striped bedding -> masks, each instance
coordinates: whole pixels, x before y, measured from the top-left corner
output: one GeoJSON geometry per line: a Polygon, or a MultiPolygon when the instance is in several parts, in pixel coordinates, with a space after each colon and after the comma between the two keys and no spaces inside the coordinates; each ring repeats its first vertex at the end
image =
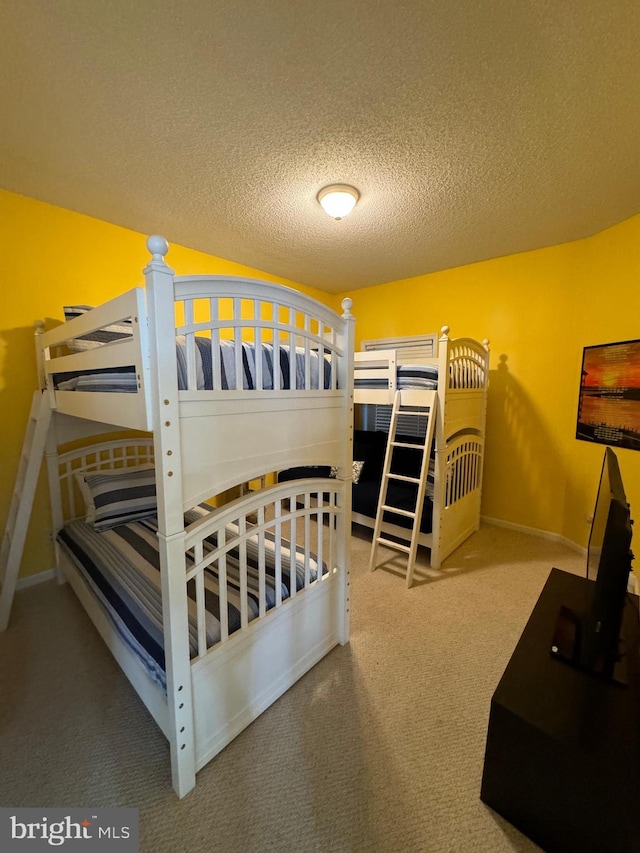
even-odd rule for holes
{"type": "MultiPolygon", "coordinates": [[[[137,392],[138,382],[133,368],[124,368],[117,370],[102,370],[89,373],[61,374],[57,377],[56,388],[62,391],[97,391],[133,393],[137,392]]],[[[257,388],[256,352],[255,343],[242,343],[242,376],[237,376],[235,348],[234,341],[220,341],[220,382],[222,390],[253,390],[257,388]]],[[[197,390],[210,390],[214,389],[211,339],[196,336],[196,378],[197,390]]],[[[274,387],[274,346],[264,342],[260,347],[262,356],[262,389],[271,391],[274,387]]],[[[280,372],[280,388],[284,390],[291,388],[290,351],[288,346],[280,345],[275,358],[275,370],[280,372]]],[[[178,387],[183,390],[187,388],[187,367],[185,337],[180,335],[176,340],[178,387]]],[[[295,351],[295,388],[301,389],[305,388],[305,367],[307,352],[299,346],[295,351]]],[[[310,376],[310,387],[317,390],[320,386],[319,353],[309,350],[310,376]]],[[[323,368],[323,388],[331,388],[331,362],[325,357],[323,368]]]]}
{"type": "MultiPolygon", "coordinates": [[[[166,691],[166,685],[157,525],[155,517],[145,519],[100,532],[82,520],[71,521],[58,533],[58,541],[65,552],[79,570],[88,587],[103,608],[119,636],[136,655],[153,681],[166,691]]],[[[220,639],[218,569],[215,562],[205,574],[206,624],[207,646],[215,645],[220,639]]],[[[227,558],[227,575],[228,621],[230,634],[240,627],[240,581],[238,549],[229,552],[227,558]]],[[[247,599],[249,619],[254,619],[259,613],[258,535],[247,539],[247,599]]],[[[275,565],[276,557],[274,538],[265,533],[266,607],[270,610],[276,603],[275,565]]],[[[190,651],[193,657],[197,652],[196,606],[194,581],[188,583],[190,651]]],[[[291,552],[287,542],[280,552],[281,564],[281,600],[289,597],[291,566],[291,552]]],[[[305,553],[297,548],[294,561],[296,590],[303,589],[305,582],[305,553]]],[[[185,514],[185,526],[207,514],[205,509],[195,508],[185,514]]],[[[317,579],[318,564],[315,555],[309,554],[309,581],[317,579]]],[[[227,525],[227,542],[238,529],[236,525],[227,525]]],[[[187,569],[191,560],[187,554],[187,569]]]]}
{"type": "Polygon", "coordinates": [[[100,370],[87,374],[74,373],[54,374],[55,388],[60,391],[74,391],[78,390],[129,393],[137,393],[138,385],[135,369],[131,367],[113,371],[100,370]]]}
{"type": "MultiPolygon", "coordinates": [[[[397,367],[396,376],[396,386],[397,390],[410,389],[436,390],[438,386],[438,365],[416,364],[406,364],[397,367]]],[[[374,379],[359,379],[356,371],[354,383],[355,388],[388,389],[388,382],[386,378],[374,379]]]]}
{"type": "Polygon", "coordinates": [[[438,386],[438,367],[435,365],[402,365],[397,367],[397,387],[400,389],[415,389],[436,390],[438,386]]]}

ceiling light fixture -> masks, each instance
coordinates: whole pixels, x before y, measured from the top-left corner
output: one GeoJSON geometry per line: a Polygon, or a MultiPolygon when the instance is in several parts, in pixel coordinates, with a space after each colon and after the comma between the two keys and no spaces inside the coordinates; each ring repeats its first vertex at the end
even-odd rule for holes
{"type": "Polygon", "coordinates": [[[340,220],[349,214],[353,209],[359,198],[359,191],[352,186],[341,184],[327,186],[320,190],[317,197],[320,204],[327,214],[336,220],[340,220]]]}

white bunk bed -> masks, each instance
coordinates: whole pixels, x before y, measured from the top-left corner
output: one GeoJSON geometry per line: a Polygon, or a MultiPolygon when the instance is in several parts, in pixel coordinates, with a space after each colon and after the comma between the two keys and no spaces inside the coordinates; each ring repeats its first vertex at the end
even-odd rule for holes
{"type": "Polygon", "coordinates": [[[148,709],[170,742],[172,783],[180,798],[195,786],[196,772],[333,647],[349,641],[349,542],[351,442],[347,439],[353,426],[353,316],[345,299],[341,317],[316,301],[281,285],[224,276],[176,277],[163,260],[169,246],[157,236],[146,241],[153,258],[145,268],[146,289],[136,288],[47,332],[36,334],[42,384],[54,414],[46,449],[60,580],[67,579],[148,709]],[[148,632],[163,646],[153,674],[121,617],[104,606],[115,586],[80,568],[78,554],[91,537],[105,549],[121,536],[122,527],[97,532],[83,519],[92,502],[84,497],[97,481],[90,475],[118,480],[134,471],[144,478],[154,468],[156,496],[155,518],[135,518],[130,522],[136,536],[157,542],[157,580],[147,564],[141,571],[157,596],[157,613],[147,612],[148,632]],[[201,502],[294,463],[338,466],[338,479],[312,478],[248,492],[216,509],[201,502]],[[106,376],[124,369],[134,374],[134,389],[81,390],[101,386],[106,376]],[[83,385],[86,376],[98,370],[99,386],[83,385]],[[78,346],[88,336],[114,342],[78,346]],[[183,376],[178,381],[177,352],[182,352],[183,376]],[[136,431],[123,438],[117,428],[136,431]]]}
{"type": "MultiPolygon", "coordinates": [[[[397,389],[437,389],[437,402],[433,462],[431,469],[433,481],[426,488],[432,502],[431,532],[420,534],[419,543],[430,549],[430,566],[435,569],[466,539],[479,528],[489,364],[489,340],[481,342],[468,338],[449,338],[450,327],[444,326],[439,337],[435,334],[412,338],[363,342],[363,351],[355,353],[354,402],[370,408],[392,406],[397,389]]],[[[386,520],[382,527],[383,532],[406,540],[408,531],[386,520]]],[[[354,522],[373,528],[375,518],[354,511],[352,518],[354,522]]],[[[377,428],[369,417],[366,429],[377,428]]]]}

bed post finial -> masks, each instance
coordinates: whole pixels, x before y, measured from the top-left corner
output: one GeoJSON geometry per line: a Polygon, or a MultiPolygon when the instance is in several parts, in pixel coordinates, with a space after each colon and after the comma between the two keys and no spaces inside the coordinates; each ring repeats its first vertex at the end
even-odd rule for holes
{"type": "Polygon", "coordinates": [[[343,312],[343,316],[342,314],[343,319],[352,318],[351,309],[353,306],[353,299],[347,297],[342,300],[341,305],[343,312]]]}
{"type": "Polygon", "coordinates": [[[444,324],[441,328],[441,336],[446,339],[449,335],[450,331],[450,327],[444,324]]]}
{"type": "Polygon", "coordinates": [[[156,235],[152,235],[147,238],[146,245],[148,250],[152,255],[152,261],[164,263],[164,256],[168,253],[169,247],[167,241],[162,236],[156,235]]]}
{"type": "Polygon", "coordinates": [[[490,345],[490,341],[488,338],[484,338],[486,339],[483,339],[482,343],[485,349],[485,350],[489,351],[490,345]]]}

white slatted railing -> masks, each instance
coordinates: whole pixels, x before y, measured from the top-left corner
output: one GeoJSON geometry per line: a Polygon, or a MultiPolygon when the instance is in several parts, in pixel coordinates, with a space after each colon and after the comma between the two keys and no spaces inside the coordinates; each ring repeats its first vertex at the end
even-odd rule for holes
{"type": "Polygon", "coordinates": [[[267,617],[269,609],[285,606],[288,599],[330,579],[337,563],[335,521],[341,510],[343,487],[341,480],[315,480],[292,481],[269,488],[216,510],[187,528],[185,540],[188,569],[186,575],[186,584],[191,584],[196,603],[198,658],[203,658],[214,645],[207,633],[206,590],[208,582],[218,588],[220,620],[220,642],[225,642],[230,636],[228,604],[232,597],[239,606],[239,629],[245,629],[253,619],[267,617]],[[252,615],[248,602],[252,598],[258,611],[252,615]],[[270,586],[273,591],[273,604],[267,601],[270,586]],[[254,584],[257,571],[257,592],[254,584]],[[229,587],[232,572],[234,581],[229,587]]]}
{"type": "Polygon", "coordinates": [[[479,349],[477,342],[461,339],[450,341],[449,348],[448,380],[450,389],[463,389],[468,390],[485,389],[487,381],[487,354],[486,349],[479,349]]]}
{"type": "Polygon", "coordinates": [[[445,507],[450,506],[480,487],[480,481],[482,470],[483,443],[480,439],[469,438],[456,445],[447,455],[446,464],[445,507]]]}
{"type": "Polygon", "coordinates": [[[200,353],[196,336],[211,362],[212,382],[204,387],[208,390],[299,390],[338,390],[338,361],[344,354],[342,347],[343,331],[335,326],[328,309],[325,317],[319,315],[317,303],[314,311],[306,312],[282,302],[274,301],[272,289],[262,297],[239,298],[222,291],[220,297],[204,299],[197,295],[185,296],[180,291],[192,291],[199,280],[195,279],[175,279],[184,285],[176,290],[177,314],[180,318],[176,326],[176,336],[186,343],[187,390],[204,390],[198,383],[200,353]],[[247,363],[250,367],[251,383],[248,389],[244,381],[247,363]]]}

